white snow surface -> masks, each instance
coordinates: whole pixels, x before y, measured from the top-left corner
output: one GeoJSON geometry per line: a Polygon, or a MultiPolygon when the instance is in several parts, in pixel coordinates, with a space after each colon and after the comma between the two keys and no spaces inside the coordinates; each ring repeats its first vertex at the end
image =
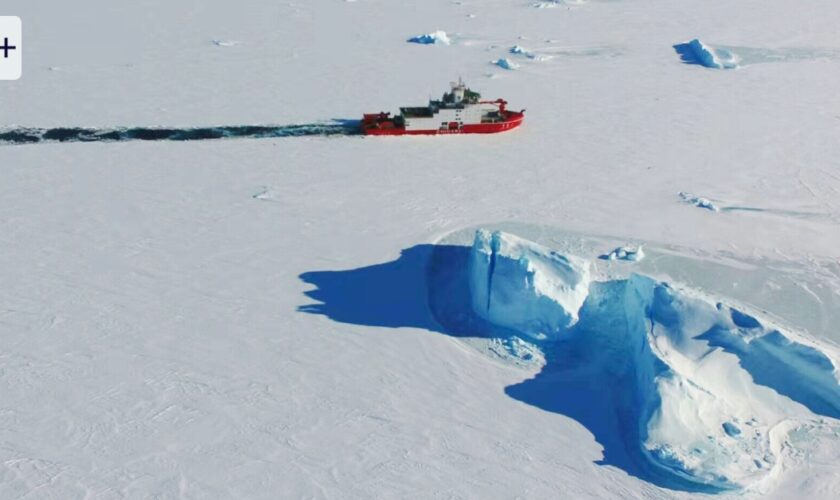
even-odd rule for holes
{"type": "Polygon", "coordinates": [[[646,498],[709,498],[708,494],[651,480],[616,458],[614,404],[599,366],[613,364],[610,321],[595,330],[603,345],[572,372],[542,373],[557,366],[529,336],[467,338],[451,332],[429,316],[425,264],[429,247],[466,228],[534,224],[533,241],[594,262],[588,302],[603,296],[597,284],[626,278],[620,266],[641,274],[633,301],[679,305],[685,329],[658,320],[645,344],[669,368],[655,386],[665,405],[651,417],[645,448],[671,479],[690,469],[722,475],[744,487],[719,498],[836,499],[840,488],[838,421],[745,374],[754,353],[775,353],[826,397],[828,365],[808,364],[810,349],[794,357],[785,340],[816,348],[837,364],[840,287],[840,106],[836,0],[708,0],[692,6],[670,0],[598,1],[541,10],[519,0],[397,2],[384,0],[142,2],[5,0],[3,13],[22,16],[26,41],[23,79],[0,83],[0,127],[182,127],[309,124],[424,103],[460,76],[487,99],[505,98],[513,109],[528,108],[522,128],[500,135],[424,138],[298,137],[187,142],[57,143],[0,148],[0,498],[646,498]],[[707,71],[681,62],[673,46],[696,36],[743,58],[738,71],[707,71]],[[552,59],[511,72],[489,65],[518,44],[552,59]],[[630,267],[600,261],[598,254],[627,242],[644,243],[648,257],[630,267]],[[610,237],[609,243],[584,253],[553,228],[610,237]],[[720,215],[691,207],[674,194],[682,190],[722,199],[720,215]],[[438,27],[453,36],[449,47],[418,47],[405,39],[438,27]],[[690,448],[702,441],[701,451],[730,450],[726,460],[712,464],[690,448]],[[746,460],[762,450],[772,458],[753,471],[746,460]],[[473,348],[478,341],[494,345],[504,357],[473,348]],[[730,309],[754,318],[736,326],[730,309]],[[714,320],[715,326],[703,342],[694,337],[714,320]],[[217,47],[211,40],[241,40],[235,47],[217,47]],[[760,395],[745,402],[730,396],[760,395]]]}
{"type": "Polygon", "coordinates": [[[507,233],[479,230],[476,234],[469,261],[470,285],[473,308],[478,315],[497,325],[515,330],[537,339],[555,338],[577,322],[579,309],[587,298],[590,278],[589,262],[574,256],[565,256],[507,233]]]}

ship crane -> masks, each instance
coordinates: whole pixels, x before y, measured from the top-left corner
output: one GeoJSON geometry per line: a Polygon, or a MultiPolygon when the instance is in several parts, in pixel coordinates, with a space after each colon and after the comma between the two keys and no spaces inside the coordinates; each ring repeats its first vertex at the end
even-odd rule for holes
{"type": "Polygon", "coordinates": [[[508,103],[506,100],[502,99],[497,99],[494,101],[480,101],[480,104],[486,104],[497,105],[499,109],[500,112],[505,112],[506,110],[506,106],[508,103]]]}

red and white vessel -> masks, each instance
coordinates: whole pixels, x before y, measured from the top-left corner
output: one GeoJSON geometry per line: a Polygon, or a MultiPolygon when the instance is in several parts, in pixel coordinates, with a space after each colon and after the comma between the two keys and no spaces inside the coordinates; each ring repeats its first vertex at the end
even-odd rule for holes
{"type": "Polygon", "coordinates": [[[500,99],[493,101],[482,101],[480,94],[470,90],[460,81],[451,85],[451,91],[444,94],[441,100],[431,100],[426,107],[400,107],[400,113],[394,116],[389,113],[383,112],[364,115],[361,124],[364,135],[428,135],[449,134],[494,133],[511,130],[522,124],[525,109],[517,112],[506,109],[507,101],[500,99]]]}

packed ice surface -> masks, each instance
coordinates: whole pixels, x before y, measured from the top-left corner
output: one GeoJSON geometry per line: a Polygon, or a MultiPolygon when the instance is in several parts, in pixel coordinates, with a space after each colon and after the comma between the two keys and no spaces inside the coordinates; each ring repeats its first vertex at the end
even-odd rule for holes
{"type": "Polygon", "coordinates": [[[509,234],[479,230],[470,252],[469,278],[473,311],[496,326],[546,341],[557,341],[544,370],[548,378],[576,366],[615,391],[611,404],[619,419],[615,433],[626,446],[636,467],[650,480],[676,489],[691,484],[700,491],[712,492],[755,487],[779,472],[779,447],[786,438],[779,425],[790,420],[805,422],[818,416],[840,418],[840,389],[835,361],[824,349],[790,335],[760,319],[695,292],[639,275],[631,275],[630,279],[590,282],[588,262],[575,256],[563,255],[509,234]]]}
{"type": "Polygon", "coordinates": [[[576,257],[561,255],[548,249],[506,233],[481,230],[476,233],[469,264],[470,282],[473,308],[480,316],[495,324],[516,330],[536,339],[554,338],[577,322],[579,310],[587,296],[590,277],[589,263],[576,257]]]}
{"type": "Polygon", "coordinates": [[[698,39],[694,39],[685,43],[676,45],[675,48],[685,62],[699,64],[705,67],[713,69],[733,69],[738,67],[739,59],[737,56],[728,50],[721,48],[715,48],[708,45],[698,39]]]}
{"type": "Polygon", "coordinates": [[[409,38],[407,42],[427,45],[436,44],[448,45],[452,42],[445,31],[439,30],[431,33],[419,35],[409,38]]]}

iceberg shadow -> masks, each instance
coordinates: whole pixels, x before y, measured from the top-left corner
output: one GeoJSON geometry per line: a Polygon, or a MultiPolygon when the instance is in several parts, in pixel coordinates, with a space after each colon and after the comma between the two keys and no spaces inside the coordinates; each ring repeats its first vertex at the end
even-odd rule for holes
{"type": "MultiPolygon", "coordinates": [[[[427,244],[416,246],[403,250],[398,258],[393,261],[349,270],[331,271],[316,271],[303,273],[299,277],[303,282],[316,286],[314,290],[303,292],[306,296],[319,302],[298,307],[298,311],[306,313],[324,315],[336,322],[369,326],[395,328],[405,327],[420,328],[443,333],[442,327],[433,319],[428,307],[426,279],[426,267],[435,247],[427,244]]],[[[448,252],[446,246],[436,251],[448,252]]]]}

